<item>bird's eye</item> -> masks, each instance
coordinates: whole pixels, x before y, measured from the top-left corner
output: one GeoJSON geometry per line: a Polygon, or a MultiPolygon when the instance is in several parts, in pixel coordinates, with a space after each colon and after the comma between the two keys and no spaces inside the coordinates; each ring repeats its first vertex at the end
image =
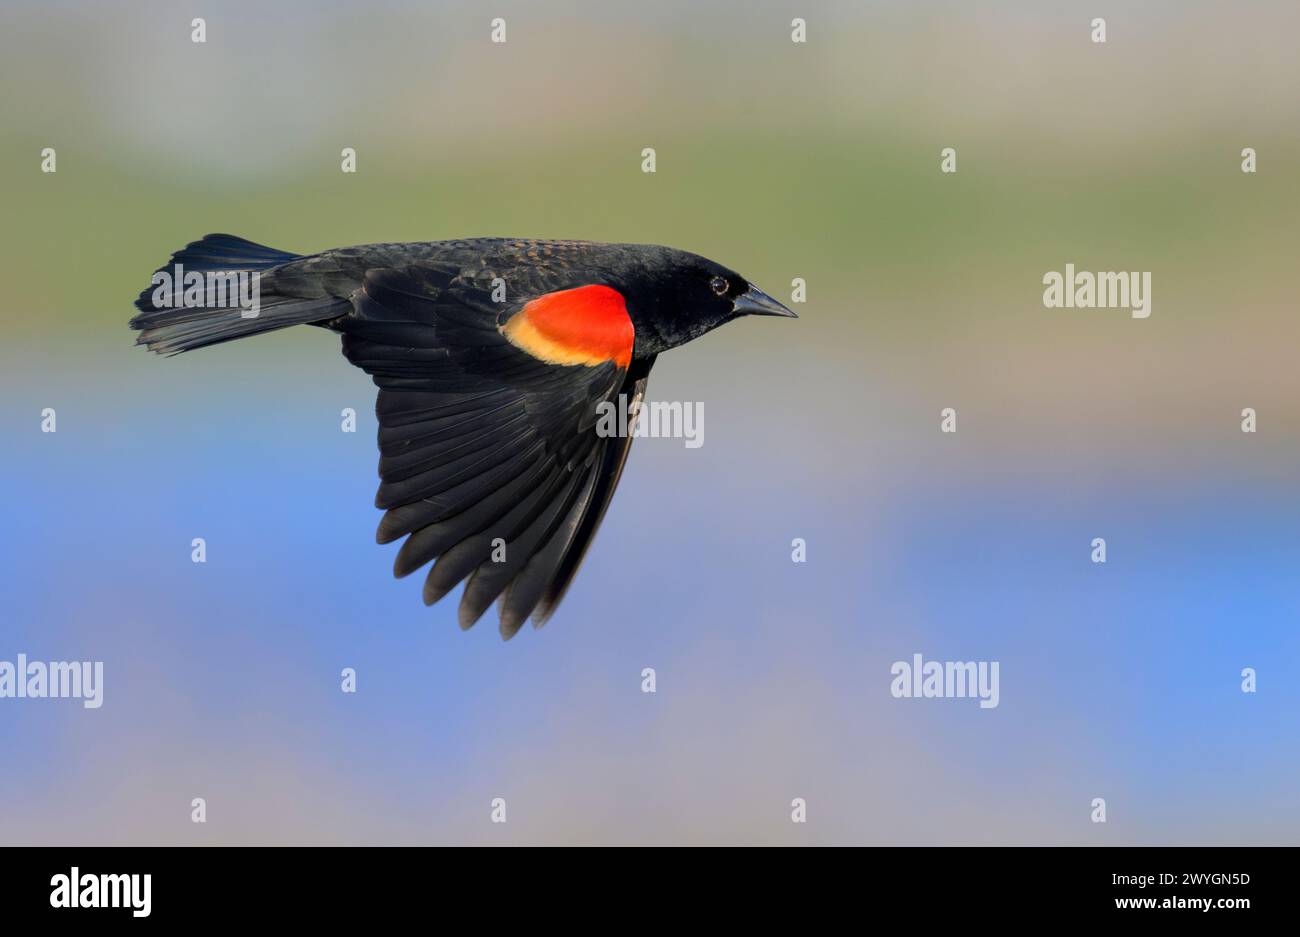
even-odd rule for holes
{"type": "Polygon", "coordinates": [[[721,277],[713,277],[710,282],[710,287],[715,294],[719,296],[725,295],[729,288],[727,281],[721,277]]]}

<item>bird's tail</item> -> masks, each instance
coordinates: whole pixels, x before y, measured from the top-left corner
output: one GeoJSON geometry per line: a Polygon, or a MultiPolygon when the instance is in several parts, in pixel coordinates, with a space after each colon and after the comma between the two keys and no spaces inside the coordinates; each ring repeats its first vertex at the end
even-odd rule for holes
{"type": "Polygon", "coordinates": [[[232,235],[212,233],[174,253],[169,262],[154,273],[149,287],[134,302],[140,312],[130,320],[130,327],[141,332],[136,343],[163,354],[174,354],[247,336],[334,317],[340,312],[337,298],[282,295],[275,290],[276,271],[302,256],[277,250],[232,235]]]}

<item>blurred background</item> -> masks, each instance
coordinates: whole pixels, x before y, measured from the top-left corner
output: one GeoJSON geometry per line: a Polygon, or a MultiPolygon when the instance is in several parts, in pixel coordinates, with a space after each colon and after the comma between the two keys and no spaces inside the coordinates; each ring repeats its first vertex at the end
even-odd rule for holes
{"type": "Polygon", "coordinates": [[[104,660],[104,704],[0,699],[0,843],[745,843],[1020,844],[1295,843],[1300,837],[1300,582],[1300,384],[1295,283],[1300,151],[1295,3],[849,2],[139,3],[51,2],[0,9],[1,320],[0,659],[104,660]],[[374,388],[321,330],[296,329],[164,360],[132,347],[131,301],[173,249],[214,230],[302,253],[356,243],[500,235],[666,243],[714,257],[784,299],[795,276],[809,283],[800,321],[743,320],[659,360],[650,397],[705,403],[705,445],[641,439],[596,544],[559,615],[503,645],[491,619],[462,635],[453,598],[425,609],[419,576],[393,581],[395,545],[376,547],[374,388]],[[1000,661],[1001,704],[890,698],[890,663],[925,658],[1000,661]],[[1041,277],[1065,267],[1152,272],[1152,313],[1043,308],[1041,277]],[[959,432],[939,433],[941,408],[957,408],[959,432]],[[940,149],[957,148],[958,173],[940,174],[940,149]],[[508,824],[488,822],[493,797],[508,801],[508,824]],[[355,435],[339,432],[342,407],[361,415],[355,435]],[[1092,538],[1107,538],[1108,563],[1090,563],[1092,538]],[[1240,172],[1242,148],[1257,149],[1259,173],[1240,172]],[[339,692],[343,667],[357,669],[358,693],[339,692]],[[192,798],[207,799],[207,824],[190,823],[192,798]],[[1257,409],[1258,433],[1239,431],[1243,407],[1257,409]],[[807,19],[808,43],[789,41],[794,16],[807,19]],[[1090,823],[1093,797],[1106,798],[1108,823],[1090,823]],[[807,799],[808,823],[789,822],[794,797],[807,799]],[[192,538],[207,539],[207,564],[190,562],[192,538]],[[1259,693],[1240,692],[1244,667],[1257,669],[1259,693]],[[1107,43],[1089,41],[1094,16],[1107,18],[1107,43]],[[44,407],[57,409],[57,434],[39,432],[44,407]],[[45,146],[57,149],[57,174],[39,172],[45,146]],[[507,19],[507,43],[488,41],[495,16],[507,19]],[[658,693],[641,693],[642,668],[656,668],[658,693]],[[357,174],[338,170],[346,146],[357,148],[357,174]],[[194,16],[207,18],[207,43],[190,42],[194,16]],[[640,172],[645,146],[657,148],[657,173],[640,172]],[[793,538],[807,540],[807,563],[790,562],[793,538]]]}

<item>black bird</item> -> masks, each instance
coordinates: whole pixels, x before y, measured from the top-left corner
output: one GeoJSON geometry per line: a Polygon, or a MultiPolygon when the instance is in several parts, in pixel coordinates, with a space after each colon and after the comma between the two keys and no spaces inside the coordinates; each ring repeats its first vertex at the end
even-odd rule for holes
{"type": "Polygon", "coordinates": [[[630,411],[639,406],[656,356],[743,315],[791,316],[795,314],[728,268],[694,254],[662,246],[495,238],[363,245],[297,256],[226,234],[211,234],[173,254],[136,301],[137,344],[168,355],[304,323],[339,332],[345,357],[372,375],[378,390],[380,477],[376,506],[386,511],[376,534],[380,544],[407,537],[395,560],[395,575],[402,577],[436,559],[424,584],[424,603],[433,604],[468,576],[459,607],[460,627],[469,628],[499,598],[500,632],[508,640],[531,615],[537,627],[553,613],[571,582],[610,502],[629,451],[632,436],[613,437],[597,432],[598,405],[625,397],[630,411]]]}

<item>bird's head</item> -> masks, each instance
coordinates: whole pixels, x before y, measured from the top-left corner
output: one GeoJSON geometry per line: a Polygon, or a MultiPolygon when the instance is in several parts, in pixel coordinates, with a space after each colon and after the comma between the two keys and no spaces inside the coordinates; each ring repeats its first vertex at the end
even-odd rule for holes
{"type": "Polygon", "coordinates": [[[652,355],[683,344],[733,319],[750,315],[797,317],[795,313],[732,270],[699,255],[666,247],[643,245],[618,245],[618,255],[611,271],[614,284],[623,294],[635,331],[635,355],[640,356],[652,355]]]}

